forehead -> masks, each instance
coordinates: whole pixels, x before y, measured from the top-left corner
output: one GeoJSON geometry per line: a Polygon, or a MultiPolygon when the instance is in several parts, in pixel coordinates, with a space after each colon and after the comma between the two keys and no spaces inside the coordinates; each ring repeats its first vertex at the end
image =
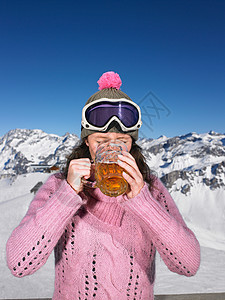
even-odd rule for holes
{"type": "Polygon", "coordinates": [[[106,139],[112,139],[110,138],[116,139],[114,138],[119,139],[127,139],[127,140],[131,139],[131,136],[127,134],[111,132],[103,133],[101,132],[97,132],[92,134],[89,136],[91,139],[99,138],[106,139]]]}

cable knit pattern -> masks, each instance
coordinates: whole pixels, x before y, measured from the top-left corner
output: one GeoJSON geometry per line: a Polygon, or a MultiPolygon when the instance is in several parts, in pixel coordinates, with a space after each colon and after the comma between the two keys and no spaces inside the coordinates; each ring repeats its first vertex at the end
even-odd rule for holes
{"type": "Polygon", "coordinates": [[[48,181],[42,186],[31,203],[27,213],[19,225],[13,232],[7,243],[7,262],[11,271],[15,276],[20,277],[34,273],[46,262],[53,249],[55,253],[55,288],[53,299],[61,300],[94,299],[105,300],[109,299],[132,300],[136,299],[149,300],[153,299],[153,291],[155,275],[155,254],[157,250],[170,270],[190,277],[196,273],[200,262],[200,247],[194,235],[186,226],[174,202],[166,189],[158,179],[154,178],[154,190],[150,192],[146,183],[138,195],[132,199],[128,199],[125,195],[114,198],[103,195],[99,189],[92,190],[89,194],[80,193],[79,195],[57,174],[49,177],[48,181]]]}

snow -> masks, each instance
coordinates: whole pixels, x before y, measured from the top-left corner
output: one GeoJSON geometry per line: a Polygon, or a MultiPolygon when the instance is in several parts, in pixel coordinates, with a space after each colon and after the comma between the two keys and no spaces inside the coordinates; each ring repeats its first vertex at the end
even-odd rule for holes
{"type": "MultiPolygon", "coordinates": [[[[194,224],[196,229],[201,228],[202,232],[212,234],[216,238],[215,241],[221,240],[223,245],[225,245],[225,234],[224,230],[225,226],[225,190],[221,188],[221,189],[212,190],[208,187],[203,186],[203,184],[197,182],[196,184],[188,195],[185,195],[179,192],[171,192],[172,195],[180,211],[184,218],[187,223],[194,224]]],[[[196,182],[198,178],[196,177],[196,182]]],[[[223,249],[225,252],[225,247],[223,249]]]]}
{"type": "Polygon", "coordinates": [[[65,161],[65,157],[71,150],[74,146],[78,140],[78,137],[69,133],[62,137],[52,134],[48,134],[40,130],[15,129],[7,133],[4,137],[0,139],[0,174],[7,174],[10,172],[15,175],[15,170],[14,166],[17,161],[20,165],[24,163],[27,167],[28,166],[35,164],[43,163],[53,165],[61,161],[65,161]],[[64,145],[64,151],[57,153],[58,149],[64,145]],[[21,159],[17,158],[18,153],[21,159]]]}
{"type": "MultiPolygon", "coordinates": [[[[225,222],[224,189],[219,189],[210,194],[200,186],[200,189],[193,187],[191,195],[187,196],[183,195],[178,191],[173,191],[172,194],[182,214],[190,229],[194,231],[201,245],[201,266],[196,276],[189,278],[175,274],[169,271],[159,256],[157,258],[155,294],[203,293],[210,292],[225,292],[224,277],[225,279],[225,239],[224,226],[225,222]]],[[[9,179],[4,179],[0,180],[0,205],[1,209],[0,230],[1,241],[0,246],[1,255],[0,258],[0,299],[12,299],[52,297],[54,286],[54,262],[53,255],[51,255],[46,265],[34,274],[23,278],[16,278],[12,276],[6,264],[5,247],[7,241],[12,231],[19,223],[26,212],[29,204],[33,197],[30,191],[37,182],[46,180],[49,174],[39,173],[20,175],[13,181],[9,179]]]]}
{"type": "Polygon", "coordinates": [[[224,146],[225,134],[217,134],[213,132],[201,134],[191,133],[186,135],[172,138],[160,137],[158,139],[152,140],[143,139],[138,142],[142,148],[148,152],[148,150],[155,146],[161,146],[160,150],[156,155],[152,153],[148,153],[148,157],[147,161],[153,170],[157,171],[159,176],[166,174],[175,170],[193,170],[200,169],[207,166],[225,161],[225,153],[224,146]]]}
{"type": "Polygon", "coordinates": [[[178,294],[209,293],[224,292],[225,290],[224,277],[225,279],[225,269],[224,271],[225,263],[224,261],[225,257],[225,251],[222,251],[206,247],[201,246],[201,263],[200,268],[195,276],[191,277],[184,277],[169,271],[165,265],[157,255],[156,275],[155,294],[178,294]]]}

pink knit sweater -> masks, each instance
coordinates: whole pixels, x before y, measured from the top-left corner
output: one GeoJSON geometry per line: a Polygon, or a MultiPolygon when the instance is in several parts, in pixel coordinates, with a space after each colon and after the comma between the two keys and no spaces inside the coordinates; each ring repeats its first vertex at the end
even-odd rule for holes
{"type": "Polygon", "coordinates": [[[153,300],[153,290],[155,274],[155,252],[158,251],[165,263],[171,271],[190,277],[196,273],[200,262],[200,247],[194,235],[186,226],[174,202],[166,189],[158,179],[154,178],[154,191],[150,193],[147,183],[135,198],[129,200],[125,195],[114,198],[103,195],[99,189],[92,190],[88,196],[83,193],[77,195],[65,180],[60,179],[59,173],[51,176],[41,188],[31,203],[27,213],[19,225],[13,232],[7,243],[7,260],[9,268],[15,276],[20,277],[34,273],[46,262],[53,248],[55,252],[55,287],[53,299],[61,300],[96,299],[106,300],[111,299],[125,300],[132,299],[153,300]]]}

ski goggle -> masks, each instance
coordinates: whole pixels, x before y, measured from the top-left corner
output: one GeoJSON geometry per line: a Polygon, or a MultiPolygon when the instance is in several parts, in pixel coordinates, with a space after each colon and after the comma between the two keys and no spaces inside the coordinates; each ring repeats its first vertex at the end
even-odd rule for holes
{"type": "Polygon", "coordinates": [[[111,99],[103,98],[94,101],[84,106],[82,113],[82,121],[81,123],[84,128],[92,130],[101,131],[106,131],[111,122],[115,120],[120,125],[121,129],[125,132],[139,129],[142,125],[141,116],[141,112],[139,107],[137,104],[130,100],[122,98],[123,99],[111,99]]]}

